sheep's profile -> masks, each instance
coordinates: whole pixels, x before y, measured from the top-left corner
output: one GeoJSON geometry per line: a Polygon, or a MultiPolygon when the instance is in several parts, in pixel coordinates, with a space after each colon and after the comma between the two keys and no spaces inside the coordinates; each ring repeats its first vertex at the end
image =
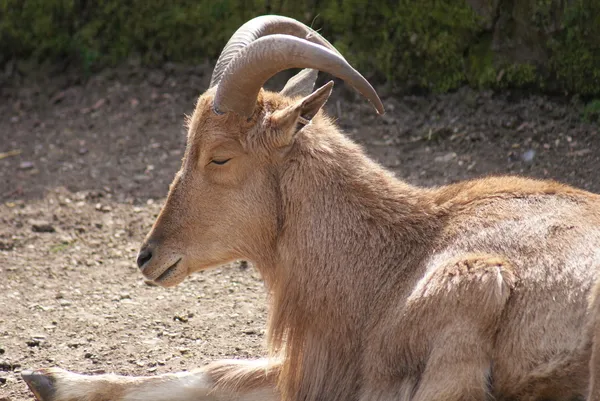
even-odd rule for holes
{"type": "Polygon", "coordinates": [[[134,378],[111,375],[85,376],[55,368],[24,372],[24,379],[42,401],[192,401],[215,400],[364,401],[411,400],[415,401],[502,400],[600,400],[600,335],[597,279],[600,266],[600,197],[554,182],[505,177],[480,179],[427,190],[404,183],[366,156],[362,149],[347,138],[321,110],[332,91],[332,81],[313,92],[317,69],[340,77],[370,100],[380,114],[384,107],[368,82],[320,35],[293,19],[268,15],[247,22],[228,42],[215,68],[210,88],[200,97],[189,123],[188,143],[182,165],[171,186],[167,201],[140,251],[138,263],[144,276],[162,286],[175,286],[191,273],[238,259],[250,260],[261,273],[270,294],[268,342],[272,358],[253,361],[219,361],[192,372],[134,378]],[[261,86],[278,71],[294,67],[305,68],[278,93],[266,92],[261,86]]]}

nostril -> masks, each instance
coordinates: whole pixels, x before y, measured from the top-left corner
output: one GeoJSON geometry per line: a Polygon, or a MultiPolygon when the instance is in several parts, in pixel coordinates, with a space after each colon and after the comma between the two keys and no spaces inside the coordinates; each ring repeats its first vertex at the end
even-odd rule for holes
{"type": "Polygon", "coordinates": [[[142,249],[138,255],[137,260],[137,264],[139,268],[142,268],[152,257],[152,253],[150,249],[151,248],[145,247],[147,248],[142,249]]]}

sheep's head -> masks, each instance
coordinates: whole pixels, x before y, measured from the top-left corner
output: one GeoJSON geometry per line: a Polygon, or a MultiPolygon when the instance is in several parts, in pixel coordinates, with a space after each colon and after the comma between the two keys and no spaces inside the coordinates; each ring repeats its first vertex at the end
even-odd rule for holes
{"type": "Polygon", "coordinates": [[[147,278],[163,286],[174,286],[193,272],[239,259],[262,262],[272,254],[282,219],[279,191],[279,172],[286,162],[296,138],[318,113],[331,93],[333,81],[312,92],[318,69],[326,71],[343,79],[368,98],[379,112],[383,114],[383,106],[370,84],[320,35],[297,21],[285,17],[267,16],[256,18],[247,23],[236,32],[223,51],[214,70],[210,89],[199,98],[196,108],[188,123],[187,147],[181,168],[171,185],[167,201],[138,254],[138,264],[147,278]],[[280,93],[265,92],[262,85],[279,71],[293,67],[306,68],[288,82],[280,93]]]}

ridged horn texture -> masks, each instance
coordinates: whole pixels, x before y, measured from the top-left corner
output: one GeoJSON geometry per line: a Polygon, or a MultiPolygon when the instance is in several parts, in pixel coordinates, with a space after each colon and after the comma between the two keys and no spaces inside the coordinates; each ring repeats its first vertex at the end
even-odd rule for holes
{"type": "Polygon", "coordinates": [[[305,39],[328,48],[341,56],[337,49],[318,33],[311,28],[294,19],[286,17],[273,15],[266,15],[257,17],[247,22],[238,29],[226,44],[218,59],[212,74],[210,85],[211,88],[218,84],[229,64],[238,54],[239,52],[251,43],[260,38],[268,35],[277,34],[285,34],[305,39]]]}
{"type": "Polygon", "coordinates": [[[267,16],[254,18],[237,31],[227,45],[218,61],[213,74],[213,81],[218,84],[214,100],[214,110],[219,113],[233,112],[246,117],[252,116],[259,91],[267,80],[279,72],[291,68],[312,68],[327,72],[343,80],[368,99],[380,115],[384,113],[383,105],[377,94],[368,81],[347,62],[331,44],[311,29],[294,20],[282,17],[267,16]],[[288,31],[299,32],[300,27],[310,34],[308,39],[303,38],[304,35],[295,35],[263,32],[274,32],[274,27],[267,29],[263,27],[270,18],[285,19],[288,31]],[[262,36],[258,37],[256,32],[260,32],[262,36]],[[254,20],[259,20],[256,26],[254,20]]]}

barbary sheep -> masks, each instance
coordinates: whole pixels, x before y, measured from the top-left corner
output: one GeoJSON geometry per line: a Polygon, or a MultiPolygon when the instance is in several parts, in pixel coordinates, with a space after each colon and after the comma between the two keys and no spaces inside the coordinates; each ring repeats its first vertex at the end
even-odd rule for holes
{"type": "Polygon", "coordinates": [[[400,400],[424,401],[483,400],[600,400],[600,301],[597,295],[600,264],[600,197],[556,182],[510,177],[484,178],[436,188],[421,188],[404,183],[366,156],[362,149],[345,136],[321,109],[332,92],[332,81],[313,91],[317,69],[339,77],[366,97],[381,115],[384,107],[370,84],[319,34],[293,19],[265,15],[249,21],[234,34],[218,60],[209,89],[200,96],[190,121],[186,152],[163,208],[139,253],[138,263],[144,276],[162,286],[175,286],[192,273],[239,259],[250,260],[259,271],[270,294],[268,333],[269,358],[251,361],[233,360],[217,361],[196,371],[146,377],[127,377],[112,375],[80,375],[56,368],[23,372],[23,378],[41,401],[200,401],[204,400],[369,401],[400,400]],[[271,76],[288,68],[304,68],[279,94],[261,88],[271,76]]]}

